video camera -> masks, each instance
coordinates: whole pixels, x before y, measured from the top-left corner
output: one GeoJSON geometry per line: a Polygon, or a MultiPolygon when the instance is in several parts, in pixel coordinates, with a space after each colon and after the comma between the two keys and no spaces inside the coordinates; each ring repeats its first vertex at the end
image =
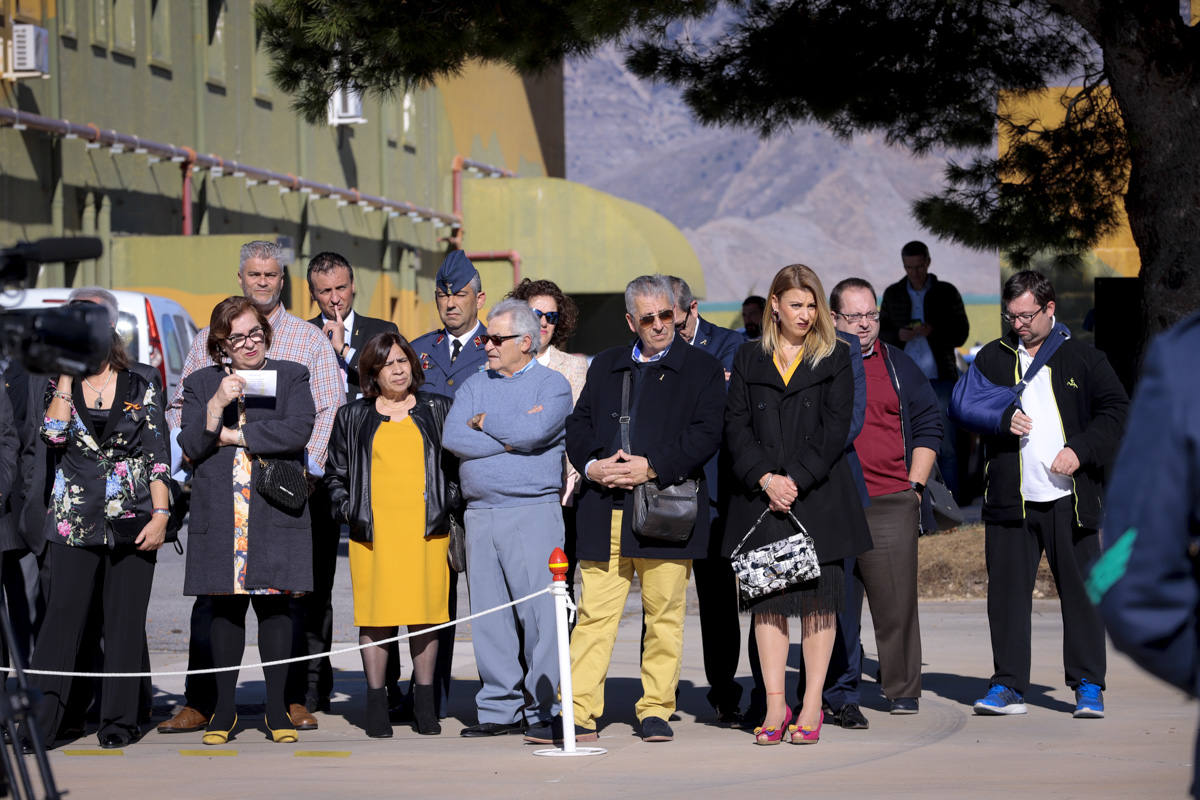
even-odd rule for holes
{"type": "Polygon", "coordinates": [[[11,289],[17,289],[16,302],[20,300],[20,291],[35,282],[37,265],[43,263],[89,260],[100,257],[104,249],[99,238],[46,238],[32,243],[26,242],[0,251],[0,282],[5,294],[0,297],[0,350],[7,357],[20,361],[30,373],[80,376],[96,372],[109,352],[112,342],[112,331],[106,309],[93,303],[63,306],[51,309],[14,309],[6,307],[12,303],[11,289]]]}

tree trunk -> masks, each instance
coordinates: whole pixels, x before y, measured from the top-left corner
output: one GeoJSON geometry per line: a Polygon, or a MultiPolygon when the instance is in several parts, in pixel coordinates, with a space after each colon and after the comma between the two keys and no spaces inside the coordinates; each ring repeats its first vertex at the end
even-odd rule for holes
{"type": "Polygon", "coordinates": [[[1102,2],[1092,30],[1104,54],[1104,65],[1114,97],[1120,106],[1129,141],[1131,174],[1125,204],[1132,235],[1140,251],[1145,318],[1142,327],[1147,339],[1200,307],[1200,86],[1197,81],[1197,61],[1191,51],[1196,31],[1185,26],[1178,15],[1163,14],[1161,3],[1102,2]]]}

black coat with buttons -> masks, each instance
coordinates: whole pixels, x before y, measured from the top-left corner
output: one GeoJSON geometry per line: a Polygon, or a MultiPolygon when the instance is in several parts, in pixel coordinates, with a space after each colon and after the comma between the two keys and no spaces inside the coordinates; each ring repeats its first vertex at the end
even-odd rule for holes
{"type": "MultiPolygon", "coordinates": [[[[872,547],[862,504],[845,451],[853,413],[854,386],[849,345],[839,338],[832,353],[813,367],[801,362],[786,387],[775,364],[757,341],[744,344],[735,357],[725,413],[724,436],[735,483],[731,481],[723,551],[727,556],[768,506],[767,496],[759,489],[759,480],[767,473],[786,474],[794,480],[800,493],[791,509],[813,538],[821,563],[831,562],[862,553],[872,547]]],[[[790,537],[796,529],[786,515],[769,513],[745,544],[743,551],[790,537]]]]}
{"type": "MultiPolygon", "coordinates": [[[[725,394],[724,370],[720,362],[708,353],[677,340],[660,360],[641,366],[640,391],[630,427],[631,454],[646,457],[657,475],[655,482],[662,488],[690,479],[698,479],[700,498],[709,497],[703,466],[719,450],[725,394]]],[[[634,368],[630,345],[609,349],[596,356],[588,370],[586,383],[566,425],[566,447],[569,460],[583,476],[588,461],[609,457],[617,450],[623,376],[634,368]]],[[[606,561],[610,560],[611,520],[616,496],[620,495],[627,508],[632,508],[631,491],[608,489],[583,477],[577,505],[577,559],[606,561]]],[[[640,537],[630,529],[631,514],[623,514],[620,553],[624,557],[667,559],[702,559],[708,552],[710,516],[702,506],[690,539],[680,545],[640,537]]]]}

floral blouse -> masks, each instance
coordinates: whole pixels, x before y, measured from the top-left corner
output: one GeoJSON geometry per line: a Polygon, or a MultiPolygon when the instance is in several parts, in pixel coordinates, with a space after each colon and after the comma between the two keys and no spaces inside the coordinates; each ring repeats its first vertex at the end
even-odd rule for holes
{"type": "MultiPolygon", "coordinates": [[[[83,401],[81,382],[75,380],[70,421],[45,418],[40,433],[49,446],[61,450],[51,492],[52,531],[47,538],[74,546],[109,545],[107,519],[128,518],[153,509],[149,483],[168,479],[170,458],[162,395],[157,379],[150,379],[142,372],[150,368],[138,367],[118,372],[113,406],[101,430],[92,419],[83,401]]],[[[46,408],[53,396],[47,391],[46,408]]]]}

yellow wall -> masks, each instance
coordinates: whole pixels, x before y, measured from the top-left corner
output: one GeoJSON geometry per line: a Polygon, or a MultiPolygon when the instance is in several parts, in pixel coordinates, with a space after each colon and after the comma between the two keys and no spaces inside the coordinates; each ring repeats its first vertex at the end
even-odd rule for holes
{"type": "MultiPolygon", "coordinates": [[[[1010,114],[1033,123],[1035,128],[1052,128],[1062,124],[1065,119],[1067,103],[1078,92],[1077,88],[1052,87],[1039,93],[1024,95],[1001,93],[999,101],[999,114],[1010,114]]],[[[1123,203],[1119,207],[1120,220],[1118,229],[1098,243],[1092,252],[1113,274],[1128,277],[1136,277],[1140,271],[1140,256],[1128,225],[1123,203]]],[[[1001,136],[999,143],[999,151],[1002,156],[1007,151],[1009,140],[1001,136]]]]}

